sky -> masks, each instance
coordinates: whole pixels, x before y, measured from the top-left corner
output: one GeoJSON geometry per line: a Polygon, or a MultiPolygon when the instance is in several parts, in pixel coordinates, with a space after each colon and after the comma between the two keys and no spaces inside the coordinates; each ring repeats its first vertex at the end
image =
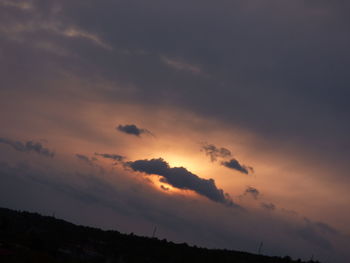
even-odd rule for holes
{"type": "Polygon", "coordinates": [[[156,225],[158,238],[212,248],[224,248],[257,253],[262,241],[261,253],[266,255],[289,256],[306,260],[312,258],[325,262],[345,263],[350,261],[350,188],[350,124],[348,120],[350,91],[350,59],[349,2],[340,0],[182,0],[174,1],[98,0],[0,0],[0,206],[14,209],[32,211],[65,219],[72,222],[151,237],[156,225]]]}

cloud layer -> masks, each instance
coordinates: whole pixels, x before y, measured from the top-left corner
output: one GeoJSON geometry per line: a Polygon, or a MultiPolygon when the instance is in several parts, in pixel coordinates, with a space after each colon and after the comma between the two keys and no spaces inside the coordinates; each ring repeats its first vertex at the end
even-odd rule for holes
{"type": "Polygon", "coordinates": [[[313,252],[325,261],[349,263],[348,241],[341,232],[348,233],[349,183],[350,129],[349,118],[350,76],[347,70],[350,66],[349,1],[234,0],[230,1],[189,0],[169,1],[154,0],[144,1],[84,1],[0,0],[0,75],[2,83],[0,91],[0,138],[1,202],[21,209],[30,202],[32,210],[42,209],[46,212],[55,207],[63,211],[73,204],[69,214],[76,214],[76,223],[89,219],[75,207],[84,203],[94,219],[102,225],[107,221],[121,223],[116,219],[122,213],[131,232],[136,225],[145,232],[159,222],[169,233],[173,229],[195,243],[223,247],[233,243],[235,248],[256,252],[255,242],[265,239],[271,254],[303,255],[308,260],[313,252]],[[165,183],[160,193],[148,189],[147,176],[131,176],[119,166],[110,167],[115,188],[101,182],[101,171],[94,166],[80,165],[93,160],[87,155],[75,156],[76,152],[98,152],[96,157],[118,162],[126,162],[120,155],[106,154],[116,150],[141,163],[137,171],[145,173],[150,161],[155,160],[152,168],[165,183]],[[264,196],[252,201],[259,204],[258,211],[237,215],[230,209],[217,203],[231,203],[225,191],[233,196],[251,184],[264,191],[264,196]],[[181,153],[191,151],[189,141],[204,141],[208,139],[225,146],[221,148],[210,144],[203,149],[215,164],[210,167],[200,159],[189,159],[181,153]],[[182,167],[171,167],[162,159],[153,159],[164,152],[183,165],[179,160],[193,161],[202,171],[193,173],[182,167]],[[172,195],[166,184],[193,191],[216,202],[197,202],[189,198],[172,195]],[[215,165],[219,164],[245,175],[252,172],[245,159],[246,152],[260,176],[233,176],[216,173],[215,165]],[[133,137],[143,137],[148,131],[132,123],[139,123],[166,138],[156,146],[146,140],[128,140],[133,137]],[[285,204],[315,216],[315,221],[296,219],[288,213],[285,204]],[[50,149],[35,141],[18,141],[12,138],[49,138],[50,149]],[[334,231],[319,221],[331,222],[342,230],[334,231]],[[51,147],[63,154],[54,158],[38,158],[34,156],[54,157],[51,147]],[[121,126],[120,134],[113,129],[116,123],[131,123],[121,126]],[[99,212],[105,208],[114,212],[102,217],[99,212]],[[71,168],[65,179],[52,182],[71,168]],[[127,183],[126,176],[140,181],[127,183]],[[251,139],[252,146],[247,150],[245,143],[251,139]],[[83,169],[94,176],[84,176],[83,169]],[[57,169],[44,170],[57,164],[57,169]],[[183,151],[171,152],[182,147],[183,151]]]}

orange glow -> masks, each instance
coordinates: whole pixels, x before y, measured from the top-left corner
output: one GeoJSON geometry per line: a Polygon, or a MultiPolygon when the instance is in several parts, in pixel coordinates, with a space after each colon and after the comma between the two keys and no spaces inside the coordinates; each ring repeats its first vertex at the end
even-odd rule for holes
{"type": "MultiPolygon", "coordinates": [[[[322,179],[335,172],[331,169],[319,166],[303,152],[299,151],[288,144],[281,146],[266,141],[257,135],[205,119],[201,119],[196,116],[173,109],[160,110],[132,105],[115,104],[111,105],[94,102],[76,104],[68,99],[63,109],[58,101],[51,101],[39,97],[31,100],[18,98],[23,108],[32,110],[24,113],[10,103],[3,105],[6,110],[0,112],[4,127],[8,127],[2,135],[23,140],[39,139],[44,138],[50,143],[46,145],[57,153],[55,160],[63,158],[67,166],[74,166],[76,161],[75,154],[79,153],[91,157],[97,152],[123,155],[130,161],[142,159],[162,158],[169,163],[170,167],[183,167],[202,178],[213,178],[218,188],[223,189],[236,200],[244,191],[247,185],[255,187],[262,193],[263,198],[267,201],[275,203],[277,207],[290,209],[309,217],[313,217],[331,223],[340,228],[348,229],[349,215],[337,218],[331,214],[322,211],[334,211],[335,207],[340,207],[346,212],[350,198],[346,186],[336,181],[327,181],[322,179]],[[210,158],[200,151],[200,142],[206,142],[230,149],[235,157],[244,164],[253,166],[256,174],[247,176],[233,170],[221,166],[219,162],[210,162],[210,158]],[[116,125],[134,123],[153,132],[155,137],[146,135],[139,137],[122,134],[115,130],[116,125]],[[15,123],[6,112],[15,112],[18,116],[15,123]],[[41,111],[45,106],[45,116],[41,111]],[[320,200],[333,200],[328,203],[320,200]]],[[[163,193],[170,194],[183,194],[197,196],[194,192],[180,190],[165,184],[160,183],[158,176],[151,176],[154,187],[163,193]],[[162,191],[161,184],[170,189],[162,191]]],[[[97,164],[101,165],[107,170],[117,168],[111,165],[114,161],[98,157],[97,164]]],[[[81,163],[81,169],[92,169],[89,167],[81,163]]]]}
{"type": "Polygon", "coordinates": [[[161,191],[166,194],[178,194],[192,196],[190,195],[195,195],[195,193],[191,191],[186,190],[182,190],[174,187],[166,183],[160,181],[160,178],[162,177],[155,175],[147,176],[147,177],[152,183],[153,187],[159,191],[161,191]]]}
{"type": "Polygon", "coordinates": [[[168,162],[170,167],[184,167],[190,171],[192,172],[196,171],[201,170],[201,166],[199,161],[195,158],[192,156],[188,154],[184,154],[180,155],[168,152],[162,152],[164,153],[159,153],[159,156],[163,156],[161,157],[167,162],[168,162]]]}

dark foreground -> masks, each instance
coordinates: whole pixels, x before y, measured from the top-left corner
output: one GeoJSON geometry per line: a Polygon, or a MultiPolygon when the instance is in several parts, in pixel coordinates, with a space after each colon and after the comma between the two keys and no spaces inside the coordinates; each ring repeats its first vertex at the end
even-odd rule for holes
{"type": "Polygon", "coordinates": [[[292,260],[288,257],[270,257],[226,250],[216,250],[193,247],[183,244],[176,244],[165,240],[122,234],[116,231],[104,231],[94,228],[75,225],[55,218],[27,212],[21,212],[0,208],[0,263],[16,262],[23,263],[79,262],[100,262],[107,263],[122,262],[126,263],[133,262],[141,263],[146,262],[153,263],[180,262],[203,263],[207,262],[254,263],[283,263],[302,262],[292,260]]]}

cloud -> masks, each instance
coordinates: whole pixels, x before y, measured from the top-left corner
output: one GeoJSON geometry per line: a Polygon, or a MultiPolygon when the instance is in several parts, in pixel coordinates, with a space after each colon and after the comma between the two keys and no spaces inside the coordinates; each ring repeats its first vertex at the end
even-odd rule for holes
{"type": "MultiPolygon", "coordinates": [[[[54,209],[61,217],[74,218],[79,223],[86,225],[86,214],[90,214],[90,223],[108,228],[114,225],[117,219],[119,223],[118,230],[122,232],[136,231],[142,235],[148,235],[152,226],[156,225],[163,229],[165,238],[175,241],[181,240],[201,246],[210,247],[219,247],[252,252],[256,251],[255,246],[252,251],[252,243],[262,240],[270,248],[265,252],[271,255],[287,255],[309,259],[311,250],[320,259],[332,258],[332,262],[344,263],[348,262],[345,257],[348,253],[348,241],[344,250],[338,240],[340,234],[326,233],[315,223],[309,223],[303,219],[301,223],[297,217],[291,217],[289,221],[279,217],[277,213],[269,214],[252,211],[245,213],[235,213],[229,211],[223,206],[198,201],[190,202],[188,197],[181,195],[168,195],[158,191],[153,188],[138,184],[132,180],[142,178],[121,175],[121,170],[115,170],[107,176],[100,176],[97,170],[87,174],[62,170],[62,164],[55,168],[36,168],[30,165],[10,165],[0,161],[0,173],[4,179],[0,185],[2,204],[13,204],[5,206],[47,213],[54,209]],[[105,208],[114,213],[100,218],[105,208]],[[43,196],[47,197],[43,203],[44,209],[37,206],[43,196]],[[334,252],[325,248],[334,242],[334,252]],[[135,230],[135,224],[140,225],[140,229],[135,230]],[[58,204],[62,204],[62,199],[66,202],[64,206],[58,204]],[[60,200],[56,204],[52,200],[60,200]],[[89,211],[89,213],[81,213],[81,211],[89,211]],[[13,192],[20,193],[13,196],[13,192]],[[90,210],[83,210],[85,206],[90,210]],[[42,195],[37,195],[38,190],[42,195]],[[78,212],[76,207],[80,208],[78,212]]],[[[57,160],[56,165],[61,161],[57,160]]]]}
{"type": "Polygon", "coordinates": [[[339,234],[339,233],[336,229],[325,223],[321,222],[315,222],[315,224],[319,229],[325,233],[334,234],[339,234]]]}
{"type": "Polygon", "coordinates": [[[14,149],[21,152],[25,152],[29,153],[30,152],[34,152],[40,155],[42,155],[48,157],[54,157],[55,154],[48,149],[44,147],[43,146],[41,143],[32,141],[23,142],[19,141],[15,141],[10,139],[4,138],[0,138],[0,143],[6,144],[10,146],[14,149]]]}
{"type": "Polygon", "coordinates": [[[333,250],[334,248],[332,244],[329,239],[325,236],[325,229],[329,230],[333,230],[335,231],[331,231],[331,234],[335,234],[336,235],[337,233],[331,226],[330,228],[327,224],[321,223],[322,225],[321,227],[319,222],[317,223],[313,222],[306,218],[304,218],[304,224],[297,229],[296,228],[296,232],[299,236],[301,238],[317,246],[322,249],[329,250],[333,250]]]}
{"type": "Polygon", "coordinates": [[[201,150],[205,152],[207,156],[210,156],[212,162],[216,161],[219,158],[224,158],[229,157],[231,156],[231,152],[228,149],[224,148],[219,148],[212,144],[204,144],[201,149],[201,150]]]}
{"type": "MultiPolygon", "coordinates": [[[[71,94],[71,92],[62,92],[62,87],[72,87],[85,96],[71,96],[70,100],[76,105],[91,100],[90,94],[104,102],[121,103],[160,110],[168,106],[219,124],[215,129],[230,132],[234,128],[252,133],[272,143],[265,151],[285,150],[284,143],[289,143],[298,148],[302,159],[312,151],[316,153],[313,157],[325,172],[329,168],[334,173],[327,173],[337,182],[350,182],[347,173],[349,166],[348,157],[350,152],[349,139],[350,124],[347,120],[350,112],[349,91],[350,76],[347,71],[350,59],[347,49],[350,42],[347,7],[338,11],[326,10],[327,16],[321,16],[305,9],[305,1],[222,1],[203,1],[203,8],[198,9],[198,2],[193,0],[168,2],[156,0],[146,3],[135,1],[100,1],[90,5],[82,1],[61,0],[62,10],[58,16],[50,10],[57,1],[33,1],[33,8],[22,12],[11,7],[0,8],[2,30],[15,29],[7,35],[2,32],[1,45],[2,74],[1,105],[13,104],[3,111],[2,126],[6,133],[14,131],[13,120],[30,117],[34,108],[27,107],[19,113],[11,109],[23,109],[19,101],[23,93],[26,100],[41,106],[44,102],[38,94],[47,94],[53,102],[58,99],[57,94],[71,94]],[[193,74],[176,74],[160,61],[159,54],[166,54],[168,58],[184,58],[210,74],[211,79],[203,79],[193,74]],[[40,44],[49,43],[75,56],[58,57],[40,48],[31,48],[40,44]],[[61,72],[79,80],[85,80],[90,85],[65,85],[61,80],[61,72]],[[96,40],[85,33],[94,34],[114,49],[107,52],[96,45],[96,40]],[[107,88],[101,88],[96,78],[112,84],[107,88]],[[118,49],[131,50],[129,54],[118,53],[118,49]],[[114,25],[129,25],[127,30],[114,25]],[[97,22],[91,17],[102,17],[97,22]],[[142,55],[136,54],[136,50],[143,51],[142,55]],[[15,31],[22,26],[22,31],[15,31]],[[32,61],[36,61],[34,68],[32,61]],[[262,27],[265,33],[261,34],[262,27]]],[[[45,115],[59,126],[66,125],[57,121],[44,107],[45,115]]],[[[325,207],[334,206],[335,200],[323,200],[325,207]]],[[[339,217],[338,213],[348,216],[341,208],[334,212],[333,219],[339,217]]],[[[39,123],[39,113],[26,123],[39,123]]],[[[282,245],[294,251],[290,243],[282,245]]],[[[26,126],[21,123],[21,129],[27,132],[26,126]]],[[[248,239],[257,239],[254,232],[248,239]]],[[[139,118],[150,118],[146,113],[139,118]]],[[[193,228],[187,227],[185,231],[190,232],[193,228]]],[[[44,124],[39,130],[47,130],[44,124]]],[[[68,120],[71,116],[67,115],[63,118],[68,120]]],[[[343,191],[339,190],[339,196],[343,195],[343,191]]],[[[268,231],[271,225],[265,224],[268,231]]]]}
{"type": "MultiPolygon", "coordinates": [[[[268,0],[263,5],[257,1],[250,4],[236,1],[216,3],[206,2],[205,8],[198,10],[196,1],[173,3],[171,8],[166,8],[163,3],[154,0],[152,5],[135,5],[130,2],[116,3],[105,1],[99,3],[100,8],[69,1],[59,1],[63,8],[59,16],[49,11],[55,3],[36,1],[33,15],[28,16],[2,9],[2,27],[6,29],[12,26],[27,25],[35,30],[21,32],[15,35],[26,45],[18,46],[1,44],[4,48],[2,60],[17,61],[15,54],[25,51],[29,61],[40,56],[35,67],[23,67],[26,63],[13,64],[11,71],[41,78],[40,67],[46,66],[48,61],[57,66],[52,72],[57,72],[71,65],[72,75],[78,70],[85,79],[100,73],[102,79],[130,84],[125,89],[116,84],[114,90],[96,89],[100,96],[114,101],[119,98],[125,102],[158,105],[164,101],[182,109],[236,126],[255,132],[268,140],[288,139],[291,143],[298,142],[302,148],[306,143],[320,155],[326,155],[339,162],[341,156],[347,156],[349,147],[342,147],[348,137],[350,126],[346,120],[350,109],[346,99],[350,90],[345,88],[350,78],[342,64],[350,61],[345,48],[350,39],[347,33],[347,9],[330,10],[324,20],[314,16],[314,12],[305,8],[305,1],[294,2],[285,0],[275,7],[275,2],[268,0]],[[214,78],[202,81],[189,75],[184,78],[163,73],[164,63],[159,63],[159,54],[166,54],[166,58],[184,58],[195,65],[199,65],[214,78]],[[43,52],[30,50],[28,43],[37,43],[45,41],[77,55],[59,63],[50,56],[45,56],[43,52]],[[102,52],[94,47],[84,47],[80,42],[92,42],[95,37],[88,37],[87,33],[98,36],[115,49],[138,50],[151,55],[122,55],[117,52],[102,52]],[[144,29],[132,26],[127,30],[115,28],[115,24],[131,24],[135,19],[148,22],[144,29]],[[50,27],[46,30],[41,29],[41,25],[47,26],[51,20],[60,30],[59,35],[50,27]],[[131,86],[136,88],[128,98],[123,97],[124,91],[131,86]],[[103,9],[103,19],[93,23],[90,15],[98,16],[103,9]],[[261,39],[260,25],[271,33],[261,39]],[[292,32],[303,32],[296,37],[286,33],[286,27],[292,32]],[[324,63],[318,63],[318,57],[324,58],[324,63]],[[154,13],[153,6],[163,11],[154,13]],[[328,151],[318,151],[327,145],[328,151]],[[208,22],[208,12],[213,15],[208,22]],[[196,38],[192,37],[191,32],[196,32],[196,38]],[[254,5],[260,7],[252,11],[254,5]],[[306,29],[304,24],[311,24],[306,29]],[[197,19],[193,22],[194,13],[197,19]]],[[[18,80],[13,76],[12,81],[26,81],[23,77],[18,80]]],[[[5,78],[9,79],[15,74],[6,74],[5,78]]],[[[342,164],[347,164],[346,158],[342,158],[342,164]]],[[[21,86],[17,85],[3,85],[7,87],[21,86]]],[[[38,85],[34,81],[33,90],[38,85]]],[[[27,89],[28,85],[23,85],[23,89],[27,89]]]]}
{"type": "Polygon", "coordinates": [[[236,159],[232,159],[229,161],[225,161],[221,162],[222,165],[228,168],[233,169],[245,174],[249,174],[250,170],[252,173],[253,169],[254,168],[250,167],[240,164],[236,159]]]}
{"type": "Polygon", "coordinates": [[[1,0],[0,3],[0,5],[12,7],[18,8],[22,10],[28,10],[33,9],[33,6],[31,2],[29,1],[21,1],[5,0],[1,0]]]}
{"type": "Polygon", "coordinates": [[[83,29],[77,25],[62,23],[56,14],[62,11],[59,3],[45,6],[36,5],[35,1],[24,1],[0,0],[0,5],[10,14],[14,12],[13,8],[23,11],[22,15],[25,13],[30,14],[30,16],[19,16],[22,18],[14,23],[10,20],[4,19],[0,25],[0,32],[11,39],[17,42],[28,41],[28,46],[32,46],[46,50],[48,50],[47,45],[49,44],[64,51],[64,46],[63,42],[73,42],[77,41],[89,43],[109,51],[113,51],[113,47],[94,32],[90,32],[83,29]],[[40,11],[49,13],[45,16],[37,16],[40,11]],[[36,40],[34,42],[33,35],[36,40]]]}
{"type": "Polygon", "coordinates": [[[261,203],[261,207],[267,210],[270,210],[271,211],[276,209],[276,207],[273,203],[269,203],[263,202],[261,203]]]}
{"type": "MultiPolygon", "coordinates": [[[[232,155],[231,151],[226,148],[220,147],[222,148],[219,148],[212,144],[208,144],[206,143],[202,145],[201,150],[205,152],[208,157],[209,155],[212,162],[216,162],[218,158],[225,159],[226,159],[233,156],[232,155]]],[[[246,174],[249,174],[249,172],[254,172],[253,168],[249,166],[242,165],[235,159],[233,158],[227,161],[222,161],[221,164],[222,165],[228,168],[233,169],[246,174]]]]}
{"type": "Polygon", "coordinates": [[[91,159],[85,155],[79,154],[74,155],[80,160],[92,166],[94,165],[93,162],[95,159],[91,158],[91,159]]]}
{"type": "Polygon", "coordinates": [[[88,40],[94,43],[99,46],[108,50],[112,50],[113,48],[108,44],[96,35],[92,34],[93,33],[86,32],[76,28],[68,28],[62,32],[60,32],[63,36],[71,38],[80,38],[88,40]]]}
{"type": "Polygon", "coordinates": [[[260,191],[257,189],[253,187],[249,186],[248,186],[245,191],[244,194],[245,195],[251,195],[254,199],[258,199],[258,198],[260,195],[260,191]]]}
{"type": "Polygon", "coordinates": [[[120,155],[114,154],[102,153],[104,154],[100,153],[95,153],[96,156],[99,156],[103,158],[110,159],[111,159],[117,162],[123,161],[125,158],[125,157],[120,155]]]}
{"type": "Polygon", "coordinates": [[[307,218],[304,218],[305,223],[312,227],[318,231],[319,231],[325,234],[339,234],[338,230],[337,230],[331,226],[323,222],[315,222],[307,218]]]}
{"type": "Polygon", "coordinates": [[[167,162],[161,158],[157,159],[145,160],[139,160],[131,162],[124,163],[129,167],[135,171],[142,172],[148,174],[153,174],[161,176],[161,181],[170,185],[177,188],[185,190],[191,190],[215,202],[221,203],[230,206],[236,206],[231,199],[228,194],[224,193],[222,189],[217,188],[214,179],[203,179],[192,173],[183,167],[175,167],[171,168],[167,162]]]}
{"type": "Polygon", "coordinates": [[[174,69],[178,70],[185,71],[189,72],[193,74],[200,74],[201,72],[201,71],[200,67],[193,65],[182,60],[167,58],[169,57],[162,56],[161,59],[166,65],[174,69]]]}
{"type": "Polygon", "coordinates": [[[169,191],[169,188],[163,185],[160,186],[162,190],[167,191],[169,191]]]}
{"type": "Polygon", "coordinates": [[[142,135],[141,134],[147,133],[151,134],[148,130],[140,128],[133,124],[129,124],[125,125],[119,125],[115,128],[119,131],[128,134],[138,136],[138,137],[142,135]]]}

